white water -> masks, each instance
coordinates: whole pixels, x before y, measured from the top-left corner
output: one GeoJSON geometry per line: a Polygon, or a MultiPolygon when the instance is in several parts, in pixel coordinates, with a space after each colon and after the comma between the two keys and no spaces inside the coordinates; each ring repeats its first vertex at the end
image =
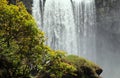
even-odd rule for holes
{"type": "Polygon", "coordinates": [[[44,8],[43,4],[43,0],[33,0],[32,14],[34,17],[39,27],[40,28],[41,28],[43,24],[42,25],[43,21],[43,6],[44,8]]]}
{"type": "Polygon", "coordinates": [[[46,33],[46,35],[48,38],[47,44],[53,48],[54,49],[59,49],[67,51],[70,54],[77,54],[77,44],[76,39],[75,26],[72,7],[70,0],[46,0],[44,14],[44,18],[43,25],[44,23],[43,29],[46,33]]]}
{"type": "Polygon", "coordinates": [[[96,21],[95,6],[95,1],[93,0],[73,0],[74,9],[74,13],[76,26],[76,31],[78,46],[77,44],[78,48],[77,47],[80,56],[83,56],[95,62],[96,60],[96,40],[95,36],[96,37],[95,35],[96,31],[96,27],[95,22],[96,24],[95,19],[96,21]]]}
{"type": "Polygon", "coordinates": [[[95,61],[96,57],[95,38],[95,1],[93,0],[73,0],[73,6],[70,0],[46,0],[46,2],[44,8],[44,14],[41,14],[40,8],[40,1],[38,0],[34,0],[33,3],[33,15],[37,21],[38,25],[46,34],[46,36],[48,39],[46,43],[47,44],[53,48],[53,49],[57,49],[64,50],[68,52],[68,54],[73,54],[85,57],[91,60],[95,61]],[[43,27],[41,22],[41,20],[42,18],[43,22],[43,27]]]}

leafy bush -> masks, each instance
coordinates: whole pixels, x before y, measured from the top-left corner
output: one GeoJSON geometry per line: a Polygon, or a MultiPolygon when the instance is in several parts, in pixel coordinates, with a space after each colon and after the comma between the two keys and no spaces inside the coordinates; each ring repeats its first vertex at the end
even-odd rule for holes
{"type": "Polygon", "coordinates": [[[74,73],[76,70],[76,68],[72,65],[67,63],[62,60],[65,56],[65,52],[61,51],[50,50],[49,48],[48,54],[47,52],[45,59],[44,57],[44,60],[43,69],[40,73],[39,75],[41,75],[38,77],[43,78],[62,78],[65,74],[69,74],[74,75],[74,73]]]}
{"type": "Polygon", "coordinates": [[[77,69],[71,65],[62,61],[61,59],[64,57],[65,57],[64,52],[60,51],[56,51],[51,49],[47,46],[44,43],[45,39],[44,37],[44,33],[39,29],[38,28],[33,18],[26,10],[24,6],[21,2],[18,2],[16,5],[8,4],[9,3],[5,0],[0,0],[0,78],[30,78],[32,74],[33,75],[36,76],[37,74],[39,78],[39,74],[42,78],[48,77],[55,78],[60,78],[65,74],[67,73],[72,74],[77,69]]]}
{"type": "Polygon", "coordinates": [[[8,70],[9,76],[13,78],[18,76],[20,77],[22,76],[29,77],[29,73],[31,72],[31,69],[38,65],[39,65],[41,58],[42,49],[44,46],[43,44],[44,40],[44,36],[43,32],[38,29],[36,24],[34,20],[31,15],[27,12],[24,6],[21,2],[17,3],[17,5],[11,5],[13,4],[8,5],[8,2],[5,0],[1,0],[0,3],[0,57],[5,57],[7,61],[12,62],[10,63],[14,66],[11,68],[5,70],[8,70]]]}

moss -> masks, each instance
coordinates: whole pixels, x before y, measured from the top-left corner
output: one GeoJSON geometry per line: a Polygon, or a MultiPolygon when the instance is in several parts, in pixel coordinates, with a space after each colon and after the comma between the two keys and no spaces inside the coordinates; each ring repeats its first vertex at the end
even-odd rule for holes
{"type": "MultiPolygon", "coordinates": [[[[78,56],[72,55],[70,55],[66,57],[65,56],[64,61],[65,61],[75,66],[77,70],[77,72],[74,72],[78,75],[75,77],[74,78],[100,78],[100,76],[99,76],[102,72],[102,70],[99,66],[92,62],[88,60],[78,56]]],[[[68,76],[65,77],[68,78],[68,76]]],[[[70,77],[72,78],[74,77],[70,77]]]]}

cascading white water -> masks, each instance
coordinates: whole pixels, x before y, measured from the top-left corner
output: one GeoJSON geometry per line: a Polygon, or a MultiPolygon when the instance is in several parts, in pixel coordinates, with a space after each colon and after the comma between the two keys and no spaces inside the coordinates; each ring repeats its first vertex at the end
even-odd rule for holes
{"type": "Polygon", "coordinates": [[[67,51],[69,55],[70,54],[73,54],[82,56],[94,61],[95,61],[95,42],[95,1],[93,0],[73,0],[73,6],[70,0],[46,0],[46,2],[44,8],[44,14],[41,14],[40,7],[40,1],[42,0],[33,0],[33,15],[37,21],[37,22],[39,26],[46,34],[46,36],[48,39],[46,43],[54,49],[58,49],[67,51]],[[43,26],[41,26],[42,24],[39,22],[41,22],[40,18],[41,20],[42,18],[43,22],[43,26]],[[43,15],[43,19],[42,17],[43,15]]]}
{"type": "Polygon", "coordinates": [[[34,16],[34,17],[38,25],[39,26],[43,25],[41,23],[41,17],[42,19],[41,15],[42,16],[40,8],[40,0],[33,0],[32,15],[34,16]]]}
{"type": "Polygon", "coordinates": [[[32,14],[34,17],[39,27],[41,28],[43,24],[43,11],[44,5],[43,0],[33,0],[32,14]]]}
{"type": "Polygon", "coordinates": [[[73,0],[74,12],[76,27],[77,39],[78,45],[77,43],[78,49],[77,47],[80,56],[83,56],[93,61],[95,61],[96,57],[96,41],[95,36],[96,30],[95,19],[96,21],[95,16],[96,18],[95,9],[95,1],[93,0],[73,0]]]}
{"type": "Polygon", "coordinates": [[[43,29],[46,33],[46,35],[48,38],[47,44],[50,46],[54,49],[59,49],[67,51],[70,54],[78,54],[76,53],[77,51],[76,35],[75,30],[76,32],[75,27],[75,26],[73,14],[72,5],[70,1],[71,0],[46,0],[44,14],[44,18],[43,25],[44,23],[43,29]]]}

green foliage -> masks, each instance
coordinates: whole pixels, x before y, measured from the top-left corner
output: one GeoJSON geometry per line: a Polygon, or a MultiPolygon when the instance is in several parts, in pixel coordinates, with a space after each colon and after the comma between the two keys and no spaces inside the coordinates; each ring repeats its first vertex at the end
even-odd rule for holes
{"type": "Polygon", "coordinates": [[[75,67],[69,64],[62,61],[63,57],[65,57],[65,56],[64,52],[60,51],[56,51],[49,48],[48,46],[44,45],[44,41],[45,41],[44,37],[44,33],[40,30],[38,28],[34,20],[31,15],[27,12],[24,6],[21,2],[18,2],[16,5],[8,4],[9,3],[5,0],[0,0],[0,65],[0,78],[30,78],[32,74],[42,76],[42,78],[48,77],[55,78],[62,78],[62,76],[68,73],[70,74],[74,74],[74,72],[76,69],[75,67]]]}
{"type": "MultiPolygon", "coordinates": [[[[70,55],[64,58],[66,62],[67,62],[74,65],[75,66],[77,70],[76,75],[77,73],[77,76],[73,78],[100,78],[99,74],[100,75],[102,71],[102,70],[99,66],[92,62],[81,57],[73,55],[70,55]]],[[[71,78],[73,77],[68,77],[71,78]]],[[[67,76],[66,78],[68,78],[67,76]]]]}
{"type": "Polygon", "coordinates": [[[12,68],[8,69],[7,69],[10,76],[10,77],[15,78],[13,77],[17,78],[17,76],[24,76],[29,77],[29,76],[31,69],[40,64],[41,60],[41,55],[43,51],[44,46],[43,41],[44,43],[44,36],[43,32],[38,29],[36,24],[34,20],[31,15],[27,12],[24,6],[21,2],[17,3],[17,5],[12,5],[11,3],[9,6],[6,0],[1,0],[0,3],[0,57],[5,57],[6,61],[10,61],[13,66],[12,68]]]}
{"type": "Polygon", "coordinates": [[[47,55],[46,53],[47,57],[44,58],[45,62],[43,65],[44,65],[44,67],[40,74],[41,78],[61,78],[65,75],[68,74],[75,75],[75,73],[73,73],[77,70],[76,69],[74,66],[67,63],[63,61],[63,59],[65,56],[65,52],[61,51],[50,50],[50,48],[47,55]]]}

